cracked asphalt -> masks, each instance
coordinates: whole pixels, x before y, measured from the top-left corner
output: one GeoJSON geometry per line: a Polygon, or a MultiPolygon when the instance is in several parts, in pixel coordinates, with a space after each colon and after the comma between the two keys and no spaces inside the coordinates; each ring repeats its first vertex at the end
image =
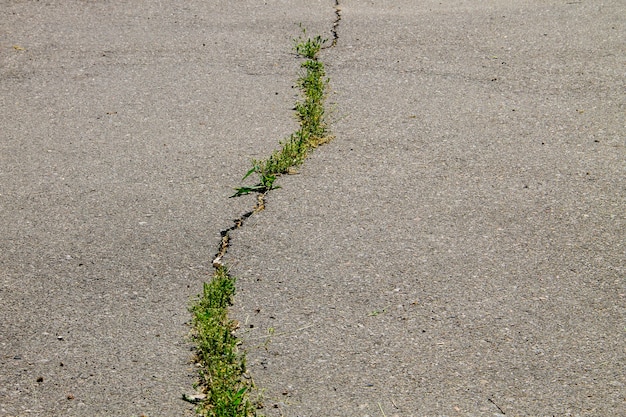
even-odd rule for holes
{"type": "Polygon", "coordinates": [[[52,1],[44,2],[0,1],[0,416],[182,416],[192,408],[180,396],[193,391],[195,377],[188,340],[188,304],[212,275],[211,261],[224,227],[253,204],[254,198],[228,199],[252,159],[264,157],[296,124],[291,115],[295,92],[291,87],[298,66],[290,50],[300,22],[315,29],[316,2],[291,3],[287,12],[284,2],[187,1],[183,3],[140,0],[131,3],[116,1],[52,1]]]}
{"type": "MultiPolygon", "coordinates": [[[[621,1],[494,0],[486,2],[395,1],[373,2],[342,0],[337,45],[321,53],[333,90],[328,101],[336,141],[313,152],[298,175],[285,176],[268,196],[266,208],[234,233],[226,260],[239,281],[233,310],[248,357],[249,373],[261,391],[266,416],[596,416],[625,414],[626,181],[625,6],[621,1]]],[[[180,395],[193,389],[186,305],[212,273],[211,262],[223,230],[254,205],[254,196],[228,200],[253,158],[265,158],[295,128],[293,84],[299,63],[290,50],[300,22],[312,34],[332,35],[336,1],[188,1],[183,4],[143,0],[132,2],[0,1],[0,416],[179,416],[192,414],[180,395]]]]}
{"type": "Polygon", "coordinates": [[[334,142],[314,152],[299,174],[280,179],[282,188],[268,195],[267,210],[235,234],[229,257],[238,280],[238,301],[233,312],[240,321],[251,376],[261,389],[267,416],[587,416],[626,415],[625,305],[626,287],[626,95],[624,75],[626,5],[622,2],[508,1],[470,2],[411,1],[371,2],[343,0],[337,45],[321,55],[331,80],[334,142]]]}

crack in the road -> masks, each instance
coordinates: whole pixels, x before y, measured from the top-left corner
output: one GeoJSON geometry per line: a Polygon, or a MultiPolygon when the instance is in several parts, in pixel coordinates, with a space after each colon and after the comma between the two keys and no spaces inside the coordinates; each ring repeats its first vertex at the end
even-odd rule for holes
{"type": "Polygon", "coordinates": [[[267,191],[261,194],[258,194],[257,198],[257,202],[251,211],[249,211],[243,214],[238,218],[234,220],[232,226],[221,231],[220,232],[221,239],[218,246],[218,250],[212,261],[213,268],[218,268],[223,265],[222,259],[227,253],[230,243],[230,233],[242,227],[247,219],[257,212],[264,210],[267,191]]]}
{"type": "Polygon", "coordinates": [[[331,41],[329,45],[323,47],[322,49],[328,49],[332,48],[336,46],[339,40],[339,28],[342,17],[340,1],[339,0],[335,0],[333,8],[334,8],[334,13],[335,17],[332,24],[330,32],[331,32],[332,37],[331,41]]]}
{"type": "Polygon", "coordinates": [[[335,0],[334,11],[335,15],[335,19],[332,25],[331,32],[333,36],[333,38],[330,47],[335,47],[339,39],[339,35],[338,32],[340,22],[342,18],[341,11],[341,9],[339,0],[335,0]]]}
{"type": "MultiPolygon", "coordinates": [[[[247,219],[256,213],[265,209],[266,196],[269,190],[257,195],[257,202],[253,209],[243,214],[238,218],[234,220],[232,226],[221,231],[220,232],[221,240],[216,254],[213,259],[212,264],[215,269],[223,265],[222,260],[228,250],[230,243],[230,233],[242,227],[247,219]]],[[[332,39],[329,45],[322,48],[323,49],[329,49],[335,47],[339,40],[339,28],[342,18],[340,0],[334,0],[334,12],[335,18],[332,23],[331,29],[332,39]]]]}
{"type": "MultiPolygon", "coordinates": [[[[204,291],[190,308],[193,315],[193,339],[196,344],[196,361],[200,368],[200,381],[197,386],[202,392],[196,395],[183,394],[183,400],[197,404],[196,412],[200,415],[215,417],[249,417],[255,415],[253,404],[248,397],[253,383],[245,374],[245,352],[238,353],[238,344],[234,331],[237,327],[237,322],[228,318],[228,306],[232,304],[235,288],[235,279],[228,271],[228,267],[223,261],[231,245],[231,233],[243,227],[249,218],[265,208],[267,193],[276,187],[272,186],[275,176],[285,171],[268,172],[272,180],[269,186],[265,185],[257,190],[257,200],[252,210],[246,212],[234,220],[231,226],[220,231],[220,239],[216,253],[212,260],[214,271],[211,281],[204,284],[204,291]]],[[[295,105],[302,124],[301,130],[291,136],[292,141],[283,145],[283,152],[288,144],[313,148],[330,140],[323,123],[325,88],[328,81],[325,77],[324,65],[315,58],[319,49],[328,49],[337,45],[339,38],[338,32],[341,15],[339,0],[335,0],[334,10],[335,18],[331,27],[332,39],[328,46],[322,46],[323,42],[319,36],[305,41],[300,39],[295,47],[298,54],[309,59],[302,66],[306,71],[306,76],[297,80],[305,97],[304,101],[295,105]]],[[[302,157],[306,159],[306,149],[298,151],[302,157]]],[[[264,161],[256,161],[255,164],[268,164],[264,161]]],[[[273,154],[269,161],[278,162],[271,159],[281,152],[273,154]]],[[[248,191],[237,195],[246,194],[254,188],[244,189],[248,191]]],[[[255,165],[254,171],[264,171],[255,165]]]]}

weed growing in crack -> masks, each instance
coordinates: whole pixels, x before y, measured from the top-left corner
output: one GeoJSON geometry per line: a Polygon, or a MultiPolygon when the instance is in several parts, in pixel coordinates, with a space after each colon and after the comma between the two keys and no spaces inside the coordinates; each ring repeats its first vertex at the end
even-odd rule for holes
{"type": "MultiPolygon", "coordinates": [[[[302,72],[295,83],[301,91],[303,97],[295,105],[296,115],[300,124],[300,128],[281,143],[281,148],[273,152],[268,159],[260,161],[253,161],[253,166],[241,180],[243,181],[255,172],[259,176],[259,181],[256,185],[239,187],[231,198],[255,192],[262,194],[279,187],[274,184],[278,176],[291,172],[293,168],[303,163],[309,150],[329,141],[331,138],[328,134],[325,113],[324,103],[326,96],[326,89],[329,81],[326,77],[324,66],[317,58],[319,52],[327,41],[319,36],[305,39],[301,37],[294,39],[294,50],[296,54],[307,59],[301,65],[302,72]]],[[[303,36],[307,31],[303,29],[303,36]]]]}
{"type": "Polygon", "coordinates": [[[317,60],[317,56],[319,52],[327,41],[326,39],[322,39],[320,34],[313,38],[306,38],[306,29],[301,26],[302,33],[299,37],[294,39],[294,49],[297,54],[310,60],[317,60]]]}
{"type": "Polygon", "coordinates": [[[210,282],[204,284],[203,293],[190,309],[193,315],[193,340],[196,346],[196,362],[201,366],[199,387],[202,387],[204,398],[197,407],[197,413],[207,417],[233,417],[237,416],[246,417],[254,415],[254,408],[246,395],[251,385],[243,380],[242,376],[245,372],[245,356],[238,352],[236,339],[233,333],[236,328],[235,322],[229,319],[227,315],[227,308],[231,305],[235,290],[235,280],[224,266],[220,266],[215,269],[214,276],[210,282]]]}

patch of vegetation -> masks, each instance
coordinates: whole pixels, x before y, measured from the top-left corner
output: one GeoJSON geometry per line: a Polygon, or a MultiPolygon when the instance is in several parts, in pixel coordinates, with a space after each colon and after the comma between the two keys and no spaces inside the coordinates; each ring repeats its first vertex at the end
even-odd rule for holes
{"type": "MultiPolygon", "coordinates": [[[[294,39],[294,52],[307,60],[301,64],[302,72],[297,80],[296,84],[302,92],[302,98],[296,104],[295,108],[297,117],[300,123],[300,128],[281,143],[281,148],[273,152],[271,156],[265,160],[252,160],[253,166],[242,179],[243,181],[253,174],[257,173],[259,180],[255,185],[236,188],[236,193],[231,197],[236,197],[254,192],[263,193],[279,187],[275,185],[276,178],[283,174],[289,173],[296,167],[303,163],[309,150],[329,141],[331,138],[328,134],[327,125],[325,121],[325,112],[324,103],[326,96],[326,88],[328,84],[323,63],[318,60],[318,55],[323,46],[327,41],[319,36],[305,39],[301,37],[294,39]]],[[[303,30],[303,36],[307,32],[303,30]]]]}
{"type": "Polygon", "coordinates": [[[306,29],[301,26],[302,34],[298,38],[294,39],[294,49],[297,54],[308,59],[312,60],[316,60],[319,52],[327,41],[326,39],[322,39],[320,34],[313,38],[306,38],[306,29]]]}
{"type": "Polygon", "coordinates": [[[194,331],[193,340],[196,346],[196,361],[200,366],[200,381],[199,386],[203,392],[197,408],[198,414],[209,417],[245,417],[254,415],[254,408],[246,395],[250,387],[250,383],[242,379],[245,369],[245,356],[238,351],[236,338],[234,334],[236,323],[228,318],[227,309],[231,305],[235,290],[235,278],[231,276],[225,266],[218,266],[215,270],[212,280],[204,285],[203,293],[191,307],[194,331]]]}

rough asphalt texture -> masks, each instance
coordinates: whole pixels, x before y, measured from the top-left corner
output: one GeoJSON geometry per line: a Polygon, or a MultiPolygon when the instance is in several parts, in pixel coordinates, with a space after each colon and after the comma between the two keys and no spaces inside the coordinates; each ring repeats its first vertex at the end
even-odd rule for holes
{"type": "Polygon", "coordinates": [[[285,11],[284,3],[205,1],[166,2],[0,1],[0,416],[180,416],[192,408],[180,399],[183,392],[192,392],[196,374],[189,363],[192,355],[188,341],[188,304],[212,274],[211,261],[220,239],[219,230],[230,226],[233,219],[252,206],[255,198],[227,199],[254,158],[262,158],[296,125],[291,116],[295,92],[291,87],[298,66],[289,48],[301,22],[311,25],[317,9],[333,13],[311,1],[285,11]]]}
{"type": "Polygon", "coordinates": [[[477,2],[406,1],[370,2],[343,0],[338,46],[323,53],[333,88],[335,142],[315,152],[299,175],[282,178],[282,188],[270,194],[267,211],[236,235],[231,257],[239,289],[235,312],[242,325],[251,376],[262,390],[268,416],[626,416],[626,141],[626,4],[622,1],[499,1],[477,2]]]}
{"type": "MultiPolygon", "coordinates": [[[[342,0],[338,46],[323,53],[333,88],[335,142],[315,152],[299,175],[285,177],[269,198],[268,208],[235,234],[228,259],[238,277],[238,298],[232,314],[239,319],[252,377],[263,392],[266,414],[291,416],[550,416],[625,415],[626,138],[625,111],[626,5],[621,1],[510,1],[469,2],[409,1],[366,2],[342,0]]],[[[253,205],[253,198],[227,199],[253,157],[264,158],[295,126],[291,111],[298,60],[288,51],[300,21],[313,33],[328,33],[334,18],[334,1],[189,1],[179,4],[144,0],[132,2],[102,1],[0,2],[0,416],[181,416],[191,408],[179,398],[195,381],[187,338],[187,302],[209,277],[220,230],[253,205]]]]}

